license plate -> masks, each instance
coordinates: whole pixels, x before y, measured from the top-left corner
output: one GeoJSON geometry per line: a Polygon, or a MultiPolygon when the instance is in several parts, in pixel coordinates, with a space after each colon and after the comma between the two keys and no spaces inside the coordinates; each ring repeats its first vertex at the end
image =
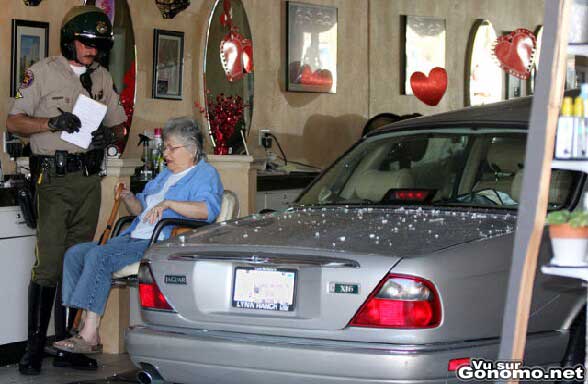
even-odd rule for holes
{"type": "Polygon", "coordinates": [[[294,298],[296,279],[296,270],[288,269],[276,269],[258,268],[236,267],[234,273],[234,279],[232,299],[232,306],[237,308],[246,309],[252,309],[276,311],[283,311],[285,312],[294,310],[294,298]]]}

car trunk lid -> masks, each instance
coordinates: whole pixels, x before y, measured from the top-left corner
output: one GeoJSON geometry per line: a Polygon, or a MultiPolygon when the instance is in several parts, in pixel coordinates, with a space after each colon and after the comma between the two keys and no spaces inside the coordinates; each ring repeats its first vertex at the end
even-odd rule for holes
{"type": "MultiPolygon", "coordinates": [[[[178,239],[151,248],[146,257],[151,260],[154,277],[169,302],[181,316],[195,327],[234,330],[243,326],[287,329],[324,330],[339,330],[345,328],[370,293],[387,274],[402,258],[431,253],[468,241],[473,241],[512,230],[515,218],[507,219],[502,215],[483,216],[479,213],[466,212],[456,213],[416,209],[375,209],[359,211],[347,208],[302,211],[248,218],[210,227],[178,239]]],[[[170,317],[168,325],[177,325],[170,317]]],[[[169,320],[158,318],[163,323],[169,320]]]]}

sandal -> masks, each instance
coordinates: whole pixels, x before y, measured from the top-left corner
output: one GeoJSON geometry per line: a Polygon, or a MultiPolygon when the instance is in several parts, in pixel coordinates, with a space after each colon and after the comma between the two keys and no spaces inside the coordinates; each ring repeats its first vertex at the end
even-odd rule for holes
{"type": "Polygon", "coordinates": [[[102,344],[90,344],[86,341],[78,334],[71,338],[53,343],[53,346],[57,349],[68,352],[76,354],[93,354],[102,352],[102,344]]]}

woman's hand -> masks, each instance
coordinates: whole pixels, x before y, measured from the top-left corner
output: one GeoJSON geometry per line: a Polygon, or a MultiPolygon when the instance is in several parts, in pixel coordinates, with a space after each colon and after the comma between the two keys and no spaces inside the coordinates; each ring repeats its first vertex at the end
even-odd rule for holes
{"type": "Polygon", "coordinates": [[[148,222],[152,225],[158,222],[162,217],[163,213],[166,209],[170,208],[170,205],[168,200],[164,200],[158,204],[146,213],[143,219],[144,222],[148,222]]]}
{"type": "Polygon", "coordinates": [[[131,198],[135,196],[134,195],[126,185],[125,183],[120,183],[121,187],[120,191],[118,191],[118,184],[115,188],[115,196],[117,192],[119,193],[119,197],[126,201],[131,198]]]}

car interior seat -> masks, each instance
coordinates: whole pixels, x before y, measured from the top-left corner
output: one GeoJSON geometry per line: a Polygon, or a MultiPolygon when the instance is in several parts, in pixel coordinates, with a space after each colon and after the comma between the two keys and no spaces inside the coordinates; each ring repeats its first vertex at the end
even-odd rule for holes
{"type": "MultiPolygon", "coordinates": [[[[239,201],[237,195],[228,189],[223,192],[220,212],[215,222],[217,223],[239,217],[240,213],[239,201]]],[[[135,275],[139,272],[140,261],[124,267],[112,274],[112,279],[120,279],[135,275]]],[[[176,227],[172,232],[172,236],[185,232],[192,228],[186,227],[176,227]]],[[[113,231],[113,236],[116,236],[121,227],[117,225],[118,231],[113,231]]]]}
{"type": "Polygon", "coordinates": [[[493,189],[500,192],[510,193],[515,176],[523,167],[525,155],[525,142],[524,138],[501,138],[498,142],[492,143],[489,146],[486,157],[486,161],[481,164],[482,169],[480,171],[479,178],[472,190],[475,191],[481,191],[487,189],[493,189]]]}
{"type": "MultiPolygon", "coordinates": [[[[551,178],[549,187],[548,204],[559,205],[564,204],[569,193],[573,179],[571,171],[563,170],[553,169],[551,173],[551,178]]],[[[516,174],[513,180],[510,194],[512,199],[520,203],[520,199],[524,172],[521,168],[516,174]]]]}
{"type": "Polygon", "coordinates": [[[371,170],[366,172],[359,178],[355,179],[354,191],[356,196],[360,199],[375,202],[381,201],[386,193],[391,189],[396,188],[414,188],[414,179],[409,169],[404,168],[396,171],[389,171],[371,170]]]}

